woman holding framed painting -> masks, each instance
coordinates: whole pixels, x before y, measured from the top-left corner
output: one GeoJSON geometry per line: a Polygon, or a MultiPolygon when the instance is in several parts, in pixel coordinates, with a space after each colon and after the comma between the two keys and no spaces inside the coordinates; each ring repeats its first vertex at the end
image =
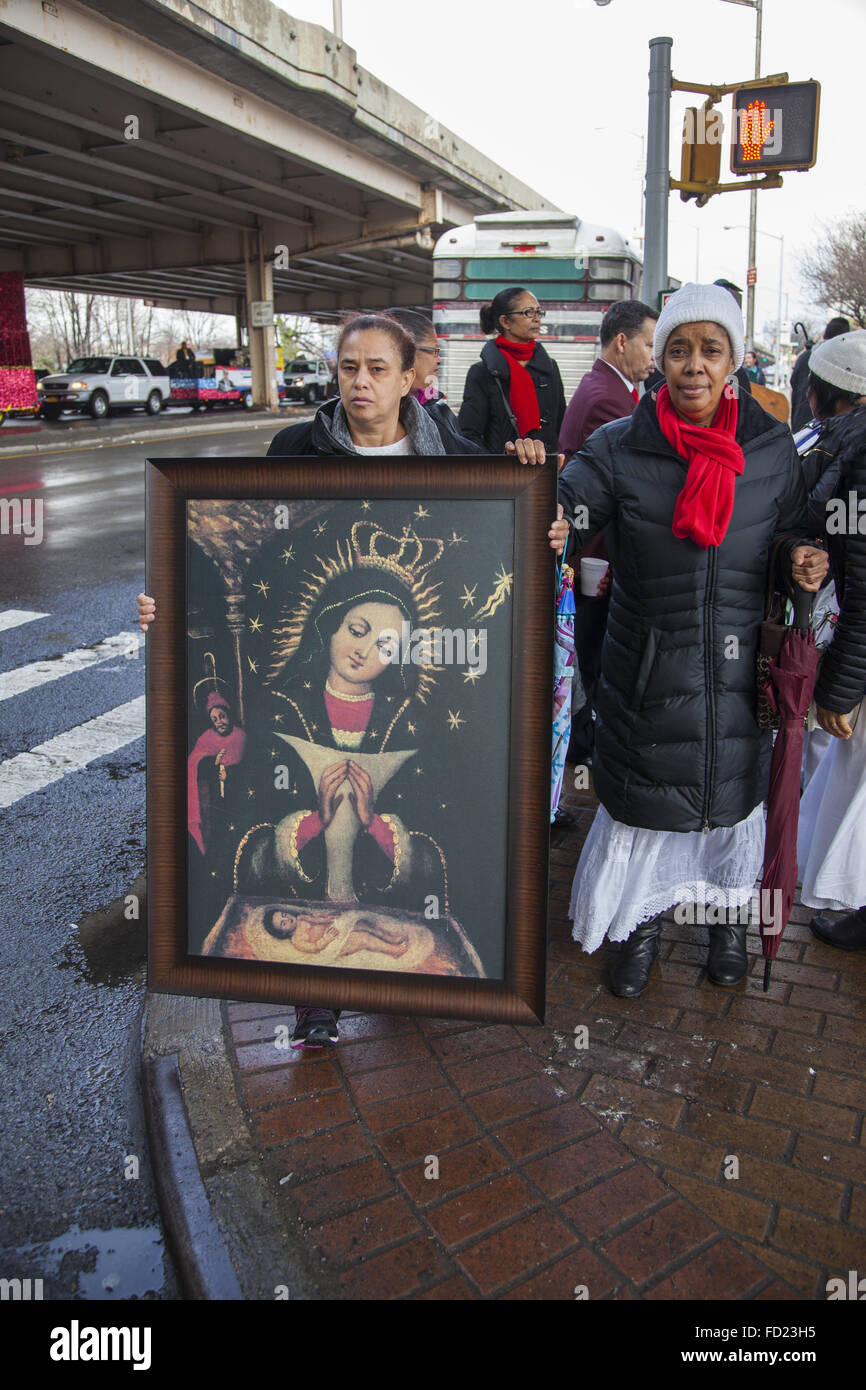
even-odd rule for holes
{"type": "MultiPolygon", "coordinates": [[[[282,907],[261,923],[251,918],[217,924],[214,932],[261,932],[284,943],[286,961],[330,964],[332,955],[350,953],[357,969],[375,968],[374,955],[415,961],[414,970],[435,974],[483,975],[471,941],[446,911],[447,928],[436,934],[405,927],[431,894],[447,903],[448,866],[436,836],[435,806],[413,797],[413,820],[401,815],[400,779],[418,771],[414,764],[384,767],[395,746],[397,720],[404,720],[397,746],[416,741],[423,762],[420,720],[413,717],[417,691],[399,687],[417,673],[383,662],[379,649],[386,635],[412,625],[423,611],[418,598],[426,593],[422,558],[385,562],[368,534],[363,512],[351,530],[352,557],[346,552],[345,573],[330,568],[306,608],[300,599],[279,642],[280,668],[269,682],[274,727],[293,789],[280,820],[255,826],[235,857],[235,889],[245,900],[277,892],[292,898],[344,902],[354,895],[365,905],[364,917],[282,907]],[[346,851],[334,829],[348,819],[363,839],[346,851]]],[[[345,325],[338,344],[339,398],[325,403],[312,419],[281,430],[268,449],[271,458],[437,456],[485,453],[434,417],[411,395],[417,346],[397,321],[380,315],[362,315],[345,325]]],[[[335,1009],[298,1009],[293,1046],[320,1046],[338,1039],[335,1009]]],[[[544,463],[543,441],[520,439],[507,448],[522,463],[544,463]]],[[[155,615],[154,600],[141,594],[138,617],[144,631],[155,615]]],[[[568,525],[562,522],[551,526],[550,546],[561,551],[568,525]]],[[[261,784],[274,783],[270,765],[261,784]]]]}
{"type": "MultiPolygon", "coordinates": [[[[729,383],[743,359],[743,322],[737,302],[721,287],[688,284],[670,298],[657,322],[653,350],[666,382],[643,396],[632,417],[600,427],[560,474],[560,498],[584,541],[603,529],[612,561],[611,607],[602,653],[593,780],[601,804],[576,868],[571,903],[575,939],[591,952],[606,938],[621,944],[610,983],[616,995],[635,998],[645,989],[658,950],[662,914],[677,903],[703,901],[730,910],[748,904],[763,860],[763,803],[768,784],[771,738],[755,721],[756,657],[770,555],[779,539],[780,584],[817,591],[827,570],[826,552],[808,539],[803,475],[789,430],[729,383]]],[[[710,925],[708,975],[715,985],[734,985],[747,971],[746,924],[710,925]]]]}

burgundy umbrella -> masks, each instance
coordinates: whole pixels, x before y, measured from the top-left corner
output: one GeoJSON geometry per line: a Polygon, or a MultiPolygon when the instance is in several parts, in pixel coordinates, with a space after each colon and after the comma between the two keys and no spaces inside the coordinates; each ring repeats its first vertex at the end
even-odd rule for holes
{"type": "Polygon", "coordinates": [[[772,756],[760,901],[760,927],[765,965],[763,989],[769,991],[771,965],[778,952],[781,936],[789,918],[797,883],[797,844],[804,723],[815,685],[819,655],[815,645],[815,635],[809,626],[814,595],[801,589],[794,604],[793,624],[787,631],[778,656],[771,663],[764,691],[773,711],[780,719],[772,756]]]}

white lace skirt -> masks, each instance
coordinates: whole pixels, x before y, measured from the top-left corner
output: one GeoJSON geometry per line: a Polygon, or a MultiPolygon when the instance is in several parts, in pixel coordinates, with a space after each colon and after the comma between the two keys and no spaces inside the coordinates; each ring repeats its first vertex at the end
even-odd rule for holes
{"type": "Polygon", "coordinates": [[[850,740],[831,738],[831,745],[807,785],[800,803],[800,820],[797,851],[802,881],[801,902],[808,907],[826,910],[850,911],[866,905],[866,711],[861,707],[850,740]]]}
{"type": "Polygon", "coordinates": [[[693,902],[734,909],[749,902],[762,867],[764,842],[764,816],[762,804],[740,823],[703,832],[667,832],[627,826],[612,819],[603,806],[599,806],[575,871],[569,914],[573,921],[573,935],[586,952],[594,952],[606,937],[613,941],[624,941],[639,924],[680,903],[693,902]]]}

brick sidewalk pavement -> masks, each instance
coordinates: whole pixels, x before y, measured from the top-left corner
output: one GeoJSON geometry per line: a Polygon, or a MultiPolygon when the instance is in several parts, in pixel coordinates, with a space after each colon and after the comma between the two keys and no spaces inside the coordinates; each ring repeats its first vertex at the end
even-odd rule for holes
{"type": "Polygon", "coordinates": [[[866,1027],[866,959],[817,944],[807,926],[809,911],[795,908],[765,997],[758,931],[750,928],[751,976],[733,990],[714,987],[704,975],[706,929],[667,922],[652,984],[638,1001],[617,1000],[604,986],[605,950],[586,957],[571,939],[566,913],[573,868],[596,803],[586,794],[572,799],[579,833],[556,834],[552,851],[547,1015],[544,1028],[401,1017],[343,1016],[339,1047],[327,1053],[292,1053],[275,1047],[275,1028],[292,1021],[291,1010],[240,1004],[225,1005],[239,1094],[272,1175],[275,1198],[302,1227],[344,1297],[574,1299],[580,1286],[597,1299],[824,1299],[826,1279],[866,1266],[866,1027]],[[579,1025],[587,1029],[588,1047],[574,1046],[579,1025]]]}

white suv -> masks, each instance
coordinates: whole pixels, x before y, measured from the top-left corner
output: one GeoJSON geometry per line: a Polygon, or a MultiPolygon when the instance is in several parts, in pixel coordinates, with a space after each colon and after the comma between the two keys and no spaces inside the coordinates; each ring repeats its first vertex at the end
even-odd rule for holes
{"type": "Polygon", "coordinates": [[[112,410],[143,408],[151,415],[157,415],[170,398],[170,377],[158,360],[129,356],[90,356],[73,359],[66,372],[47,376],[42,381],[40,414],[47,420],[56,420],[63,410],[88,410],[94,418],[102,419],[112,410]]]}

